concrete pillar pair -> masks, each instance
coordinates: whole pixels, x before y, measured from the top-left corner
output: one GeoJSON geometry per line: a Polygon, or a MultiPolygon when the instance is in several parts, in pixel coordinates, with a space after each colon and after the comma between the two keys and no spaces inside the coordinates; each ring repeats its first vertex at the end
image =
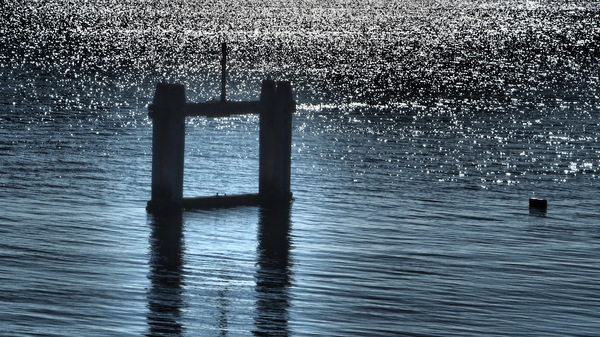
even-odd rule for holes
{"type": "MultiPolygon", "coordinates": [[[[184,85],[176,84],[158,83],[156,89],[154,99],[149,108],[149,114],[153,121],[152,160],[152,190],[147,209],[151,212],[168,212],[181,210],[183,198],[183,183],[185,136],[186,99],[184,85]]],[[[260,121],[259,146],[259,197],[261,205],[274,206],[281,203],[290,203],[292,196],[290,188],[292,116],[295,108],[290,82],[266,80],[262,82],[259,106],[260,121]]],[[[230,102],[222,101],[224,110],[230,102]]]]}

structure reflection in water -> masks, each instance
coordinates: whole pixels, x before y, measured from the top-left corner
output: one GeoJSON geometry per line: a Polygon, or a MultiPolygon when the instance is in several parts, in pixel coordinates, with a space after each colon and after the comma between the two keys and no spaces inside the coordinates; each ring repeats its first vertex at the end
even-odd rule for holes
{"type": "MultiPolygon", "coordinates": [[[[260,208],[257,229],[257,268],[255,278],[255,297],[256,297],[253,334],[257,336],[288,336],[290,332],[288,327],[290,300],[290,288],[292,284],[292,267],[290,251],[292,245],[290,237],[290,207],[280,208],[260,208]]],[[[147,303],[148,307],[146,336],[181,336],[187,331],[182,317],[187,305],[185,301],[185,291],[184,258],[185,250],[182,214],[174,214],[167,216],[149,216],[151,231],[150,239],[149,272],[150,287],[147,293],[147,303]]],[[[229,307],[228,289],[224,288],[218,292],[217,306],[218,316],[216,328],[220,331],[220,336],[227,336],[229,331],[229,307]]]]}
{"type": "Polygon", "coordinates": [[[290,249],[292,245],[290,237],[290,208],[289,206],[282,208],[261,208],[258,229],[258,245],[257,249],[258,267],[256,274],[256,310],[254,335],[261,336],[289,336],[289,331],[288,325],[290,301],[289,289],[292,283],[292,265],[290,255],[290,249]]]}
{"type": "Polygon", "coordinates": [[[182,214],[175,214],[167,216],[150,216],[149,220],[151,228],[149,265],[150,269],[149,276],[151,285],[147,294],[148,310],[147,322],[148,326],[147,336],[179,336],[185,331],[181,323],[181,313],[184,305],[183,294],[184,279],[183,272],[183,245],[182,214]]]}

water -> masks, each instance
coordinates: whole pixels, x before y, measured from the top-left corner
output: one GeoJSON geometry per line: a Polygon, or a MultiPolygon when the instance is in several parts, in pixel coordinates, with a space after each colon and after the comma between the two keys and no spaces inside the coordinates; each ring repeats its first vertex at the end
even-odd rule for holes
{"type": "MultiPolygon", "coordinates": [[[[320,1],[282,2],[86,1],[7,2],[0,5],[0,303],[0,331],[6,336],[236,336],[259,335],[300,336],[595,336],[600,329],[600,274],[599,179],[600,169],[598,3],[590,1],[320,1]],[[203,101],[219,96],[219,41],[228,41],[231,48],[229,94],[231,99],[257,99],[261,79],[268,76],[292,81],[299,110],[294,114],[292,188],[296,199],[289,211],[273,212],[252,207],[186,212],[179,218],[154,218],[143,209],[150,195],[151,123],[146,114],[157,81],[185,83],[188,101],[203,101]],[[526,202],[530,196],[549,199],[548,212],[530,212],[526,202]]],[[[257,188],[258,122],[256,115],[221,119],[189,118],[186,124],[185,196],[256,192],[257,188]]]]}

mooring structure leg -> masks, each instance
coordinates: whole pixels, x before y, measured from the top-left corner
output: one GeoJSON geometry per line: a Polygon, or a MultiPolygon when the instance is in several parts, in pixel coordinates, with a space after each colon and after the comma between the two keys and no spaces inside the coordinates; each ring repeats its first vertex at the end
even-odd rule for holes
{"type": "Polygon", "coordinates": [[[261,105],[259,133],[259,191],[263,204],[268,205],[276,203],[290,202],[292,195],[290,187],[291,161],[292,117],[295,107],[290,82],[284,81],[263,80],[260,98],[261,105]]]}
{"type": "Polygon", "coordinates": [[[186,102],[184,86],[179,84],[158,83],[154,98],[149,108],[149,115],[153,122],[152,149],[152,176],[151,199],[148,203],[147,209],[152,212],[180,211],[183,197],[184,148],[185,144],[185,114],[184,110],[186,102]]]}

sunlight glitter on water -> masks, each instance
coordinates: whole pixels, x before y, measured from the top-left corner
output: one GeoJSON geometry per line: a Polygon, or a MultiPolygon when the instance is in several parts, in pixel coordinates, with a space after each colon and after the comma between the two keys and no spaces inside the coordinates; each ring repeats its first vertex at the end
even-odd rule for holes
{"type": "MultiPolygon", "coordinates": [[[[595,1],[353,1],[347,0],[258,2],[220,1],[54,1],[17,1],[0,5],[0,190],[0,293],[2,330],[17,335],[229,335],[354,335],[537,336],[594,335],[600,328],[596,299],[599,245],[597,188],[600,175],[598,7],[595,1]],[[184,83],[188,102],[203,102],[219,95],[219,42],[228,41],[230,48],[228,93],[231,100],[257,100],[262,78],[291,79],[298,104],[294,119],[292,188],[296,199],[289,214],[268,214],[253,208],[189,212],[180,219],[159,219],[146,215],[144,207],[150,193],[151,121],[146,113],[157,81],[184,83]],[[527,209],[528,197],[549,198],[549,210],[537,213],[527,209]]],[[[187,119],[185,196],[256,191],[257,116],[213,120],[187,119]]]]}

